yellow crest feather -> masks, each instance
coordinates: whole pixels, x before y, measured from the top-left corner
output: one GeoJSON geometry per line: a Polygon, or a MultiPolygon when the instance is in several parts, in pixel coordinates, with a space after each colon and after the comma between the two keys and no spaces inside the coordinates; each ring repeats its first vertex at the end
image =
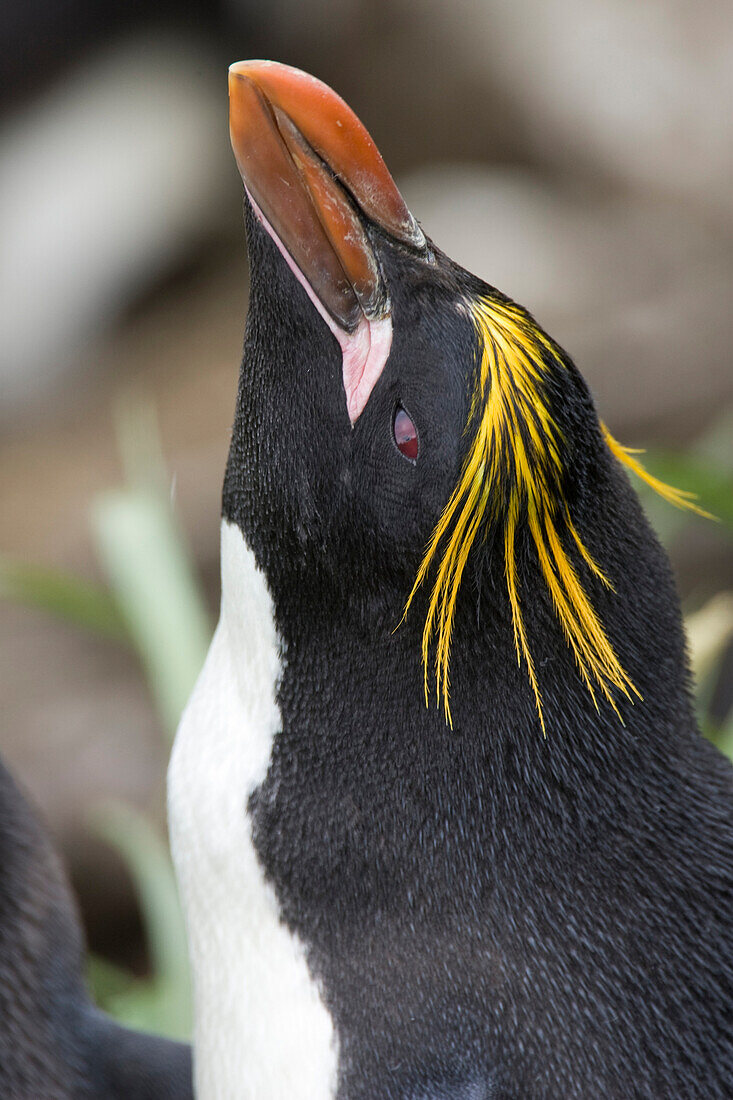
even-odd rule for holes
{"type": "MultiPolygon", "coordinates": [[[[503,524],[501,544],[518,663],[525,663],[541,726],[545,730],[541,695],[523,619],[520,587],[515,554],[515,535],[521,518],[525,516],[545,584],[582,679],[595,702],[598,689],[616,710],[614,690],[629,698],[638,693],[620,663],[562,541],[570,538],[588,569],[608,587],[612,588],[575,529],[562,494],[562,437],[550,411],[546,382],[551,369],[567,370],[558,350],[521,308],[511,302],[487,297],[469,304],[469,311],[479,335],[481,358],[468,422],[479,421],[456,486],[432,534],[405,609],[405,615],[436,559],[437,563],[422,640],[426,705],[429,700],[430,653],[433,642],[436,698],[443,703],[446,719],[452,725],[450,707],[450,651],[458,592],[469,555],[485,519],[503,524]]],[[[691,501],[691,496],[656,480],[601,426],[611,452],[672,503],[706,514],[691,501]]]]}
{"type": "Polygon", "coordinates": [[[655,477],[647,471],[641,462],[633,456],[644,451],[623,446],[613,437],[605,424],[601,422],[601,427],[608,447],[617,459],[664,499],[676,507],[689,510],[707,519],[714,520],[715,516],[701,508],[696,502],[696,495],[691,492],[675,488],[655,477]]]}

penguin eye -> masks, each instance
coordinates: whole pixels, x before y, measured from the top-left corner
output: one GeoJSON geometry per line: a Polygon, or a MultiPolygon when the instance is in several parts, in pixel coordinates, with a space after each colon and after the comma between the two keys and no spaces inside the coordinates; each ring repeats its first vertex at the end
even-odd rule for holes
{"type": "Polygon", "coordinates": [[[401,454],[410,461],[416,463],[419,449],[417,431],[411,418],[402,406],[398,405],[395,411],[393,422],[393,437],[396,445],[401,454]]]}

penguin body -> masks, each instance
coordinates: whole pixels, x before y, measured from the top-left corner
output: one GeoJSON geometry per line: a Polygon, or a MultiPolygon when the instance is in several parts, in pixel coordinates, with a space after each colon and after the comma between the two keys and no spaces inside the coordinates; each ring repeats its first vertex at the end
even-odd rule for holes
{"type": "Polygon", "coordinates": [[[47,837],[4,765],[0,762],[0,1095],[8,1100],[184,1100],[192,1095],[190,1053],[185,1045],[123,1029],[96,1009],[90,1000],[83,981],[83,944],[75,908],[63,871],[47,837]]]}
{"type": "MultiPolygon", "coordinates": [[[[731,766],[698,733],[692,712],[682,623],[669,565],[599,424],[590,394],[572,362],[516,305],[457,266],[411,228],[381,176],[368,195],[384,196],[385,218],[364,214],[363,184],[344,164],[335,129],[326,138],[287,104],[292,70],[251,63],[239,72],[271,106],[280,142],[295,150],[289,118],[344,185],[346,215],[359,211],[382,298],[353,278],[363,315],[351,320],[279,221],[248,155],[261,128],[236,152],[248,191],[246,218],[252,277],[244,356],[224,492],[222,617],[212,654],[176,738],[169,783],[173,846],[189,928],[197,1008],[195,1059],[199,1097],[416,1100],[728,1097],[733,1076],[733,827],[731,766]],[[349,359],[356,336],[389,321],[390,345],[354,404],[349,359]],[[437,616],[451,661],[435,705],[430,610],[438,573],[454,595],[437,616]],[[491,383],[477,390],[488,348],[476,315],[498,317],[491,383]],[[422,588],[414,580],[442,538],[458,552],[439,560],[422,588]],[[466,519],[455,491],[468,470],[475,480],[466,519]],[[472,467],[483,432],[498,423],[491,449],[472,467]],[[416,435],[409,447],[396,429],[403,412],[416,435]],[[512,359],[516,331],[530,342],[512,359]],[[551,499],[533,496],[533,475],[551,499]]],[[[306,163],[301,170],[316,204],[322,187],[306,163]]]]}

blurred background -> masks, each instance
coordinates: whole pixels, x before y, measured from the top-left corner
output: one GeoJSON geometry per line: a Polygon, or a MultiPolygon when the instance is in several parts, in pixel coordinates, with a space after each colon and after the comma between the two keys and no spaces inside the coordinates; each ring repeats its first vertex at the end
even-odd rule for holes
{"type": "Polygon", "coordinates": [[[7,0],[0,8],[0,596],[2,752],[47,818],[73,877],[92,949],[91,978],[100,1001],[124,1019],[184,1035],[190,1025],[185,954],[165,846],[164,769],[172,733],[217,615],[220,488],[232,416],[248,293],[240,182],[228,146],[226,69],[231,61],[261,55],[307,68],[337,89],[368,126],[416,217],[447,253],[526,305],[580,364],[611,431],[625,444],[648,447],[650,469],[699,494],[719,523],[684,516],[650,500],[650,512],[672,556],[688,620],[705,731],[731,751],[733,575],[729,536],[733,517],[733,17],[727,0],[273,0],[140,4],[123,0],[7,0]]]}

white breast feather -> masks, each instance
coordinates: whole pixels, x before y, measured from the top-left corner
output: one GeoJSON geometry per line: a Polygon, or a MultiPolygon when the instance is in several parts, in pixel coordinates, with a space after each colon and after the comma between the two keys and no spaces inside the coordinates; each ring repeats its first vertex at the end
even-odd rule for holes
{"type": "Polygon", "coordinates": [[[249,796],[266,777],[274,738],[281,722],[275,694],[281,669],[272,603],[264,578],[236,525],[222,524],[222,611],[207,659],[179,727],[169,768],[168,791],[171,841],[188,931],[195,997],[194,1068],[197,1100],[328,1100],[336,1094],[337,1044],[333,1023],[307,967],[303,946],[281,921],[275,892],[264,876],[254,848],[247,808],[249,796]]]}

